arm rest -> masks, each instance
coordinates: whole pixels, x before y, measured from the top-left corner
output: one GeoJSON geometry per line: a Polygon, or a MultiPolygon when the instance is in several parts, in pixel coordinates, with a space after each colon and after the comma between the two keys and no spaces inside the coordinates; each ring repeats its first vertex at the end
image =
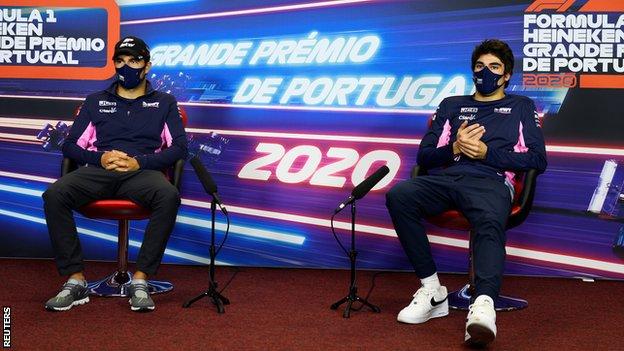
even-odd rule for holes
{"type": "Polygon", "coordinates": [[[73,160],[69,158],[65,157],[64,157],[62,161],[61,170],[61,176],[63,176],[77,169],[77,163],[73,160]]]}
{"type": "Polygon", "coordinates": [[[536,183],[538,172],[536,169],[530,169],[524,173],[522,192],[519,195],[513,206],[518,208],[513,212],[508,219],[507,228],[512,228],[521,224],[527,217],[532,207],[535,193],[536,183]]]}
{"type": "Polygon", "coordinates": [[[418,176],[428,175],[426,174],[428,174],[426,169],[423,167],[418,166],[420,165],[415,165],[412,169],[411,173],[410,175],[412,179],[418,176]]]}
{"type": "Polygon", "coordinates": [[[171,182],[178,190],[179,192],[181,186],[183,170],[184,170],[185,161],[184,159],[181,159],[177,160],[173,167],[172,172],[171,182]]]}

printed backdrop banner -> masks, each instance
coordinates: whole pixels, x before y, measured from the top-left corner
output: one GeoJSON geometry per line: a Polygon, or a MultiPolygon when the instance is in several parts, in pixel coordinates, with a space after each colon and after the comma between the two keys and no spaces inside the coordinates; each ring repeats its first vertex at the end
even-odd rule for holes
{"type": "MultiPolygon", "coordinates": [[[[497,37],[511,44],[516,60],[508,93],[529,96],[535,101],[547,143],[549,168],[538,180],[533,210],[524,224],[507,232],[507,274],[624,278],[623,243],[624,121],[619,103],[624,95],[624,1],[585,0],[487,1],[402,1],[342,0],[315,2],[242,0],[221,2],[203,0],[105,1],[84,3],[58,1],[14,1],[0,7],[0,257],[53,257],[43,214],[41,193],[60,176],[61,146],[75,112],[87,94],[107,87],[115,80],[111,59],[113,44],[124,35],[143,37],[151,49],[153,67],[147,77],[157,89],[174,94],[189,117],[187,129],[191,152],[201,158],[217,182],[221,199],[227,204],[232,220],[230,235],[218,259],[222,265],[348,268],[348,261],[330,233],[330,214],[358,183],[385,163],[391,171],[358,205],[357,230],[360,269],[410,269],[385,208],[385,194],[395,183],[408,178],[429,118],[444,97],[474,93],[469,56],[482,39],[497,37]]],[[[189,164],[182,185],[182,206],[163,261],[189,264],[208,263],[209,201],[189,164]]],[[[463,272],[467,267],[468,233],[430,226],[427,230],[440,271],[463,272]]],[[[116,222],[89,220],[77,214],[76,221],[86,259],[111,260],[116,259],[116,222]]],[[[146,221],[131,222],[130,255],[134,258],[143,237],[146,221]]],[[[338,214],[334,223],[340,240],[349,241],[349,212],[338,214]]],[[[223,238],[226,220],[218,216],[218,240],[223,238]]]]}

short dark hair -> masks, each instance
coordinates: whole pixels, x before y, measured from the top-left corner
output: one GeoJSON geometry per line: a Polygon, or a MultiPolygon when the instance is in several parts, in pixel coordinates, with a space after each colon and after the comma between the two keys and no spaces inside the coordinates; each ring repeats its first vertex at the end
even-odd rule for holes
{"type": "MultiPolygon", "coordinates": [[[[472,63],[471,69],[474,70],[477,61],[482,55],[491,54],[497,57],[504,65],[504,73],[512,75],[513,74],[514,60],[514,56],[512,51],[508,44],[498,39],[486,39],[476,46],[472,54],[471,64],[472,63]]],[[[509,81],[506,81],[505,87],[509,86],[509,81]]]]}

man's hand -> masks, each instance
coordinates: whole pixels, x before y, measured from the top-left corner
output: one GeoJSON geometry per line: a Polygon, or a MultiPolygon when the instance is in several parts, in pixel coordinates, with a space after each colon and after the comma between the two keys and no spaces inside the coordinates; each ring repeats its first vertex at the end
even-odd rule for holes
{"type": "Polygon", "coordinates": [[[487,152],[487,145],[480,140],[485,132],[485,127],[475,124],[468,126],[468,121],[464,121],[459,128],[457,134],[457,139],[453,144],[453,151],[455,155],[462,153],[473,159],[484,159],[487,152]]]}
{"type": "Polygon", "coordinates": [[[122,158],[127,157],[127,156],[128,155],[123,152],[116,150],[114,150],[110,151],[105,151],[101,158],[101,163],[102,167],[108,170],[112,170],[113,169],[117,167],[112,167],[113,162],[122,158]]]}
{"type": "Polygon", "coordinates": [[[137,170],[140,168],[138,163],[136,159],[132,157],[127,156],[125,159],[121,159],[116,161],[115,160],[113,164],[117,167],[113,169],[116,171],[122,172],[133,171],[137,170]]]}
{"type": "Polygon", "coordinates": [[[133,158],[129,156],[125,153],[117,150],[108,151],[103,154],[101,158],[101,163],[103,168],[107,170],[112,170],[124,172],[127,171],[133,171],[139,169],[138,162],[133,158]]]}

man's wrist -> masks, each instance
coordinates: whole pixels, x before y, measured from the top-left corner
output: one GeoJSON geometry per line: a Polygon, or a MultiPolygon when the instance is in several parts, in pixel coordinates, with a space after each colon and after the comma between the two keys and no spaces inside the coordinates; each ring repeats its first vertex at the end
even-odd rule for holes
{"type": "Polygon", "coordinates": [[[457,141],[455,141],[454,143],[453,141],[452,148],[453,152],[453,156],[456,156],[460,154],[461,152],[457,141]]]}
{"type": "Polygon", "coordinates": [[[101,166],[105,168],[107,165],[107,161],[106,163],[105,157],[107,154],[107,152],[102,152],[99,156],[99,162],[101,166]]]}
{"type": "Polygon", "coordinates": [[[492,158],[495,158],[496,156],[496,149],[490,148],[486,145],[486,149],[485,154],[483,160],[486,163],[493,166],[492,158]]]}
{"type": "Polygon", "coordinates": [[[481,159],[485,160],[487,156],[488,148],[487,144],[486,144],[482,142],[481,144],[482,150],[481,155],[481,159]]]}
{"type": "Polygon", "coordinates": [[[141,155],[135,155],[133,158],[136,160],[138,168],[144,168],[145,158],[141,155]]]}

